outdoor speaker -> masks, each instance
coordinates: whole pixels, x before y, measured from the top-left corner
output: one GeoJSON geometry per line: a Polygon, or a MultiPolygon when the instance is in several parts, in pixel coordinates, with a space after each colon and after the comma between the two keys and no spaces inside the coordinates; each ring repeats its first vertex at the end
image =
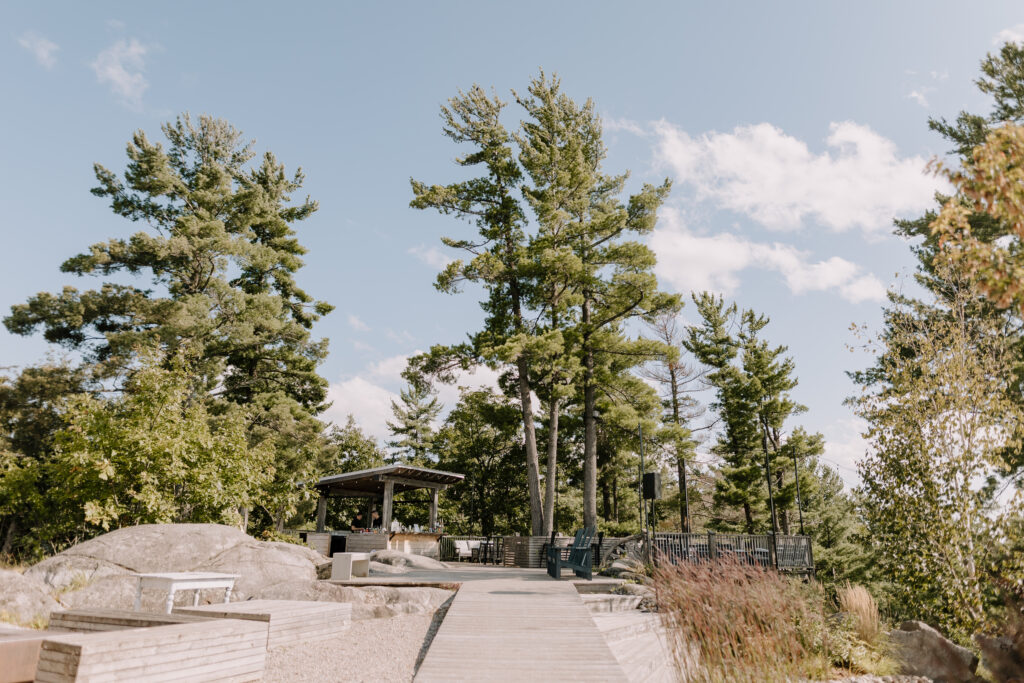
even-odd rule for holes
{"type": "Polygon", "coordinates": [[[644,500],[662,499],[662,491],[660,473],[656,472],[644,473],[642,490],[644,500]]]}

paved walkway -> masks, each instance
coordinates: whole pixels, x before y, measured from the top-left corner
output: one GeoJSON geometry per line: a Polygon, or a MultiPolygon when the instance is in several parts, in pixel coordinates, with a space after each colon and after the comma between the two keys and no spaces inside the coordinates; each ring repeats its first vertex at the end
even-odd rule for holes
{"type": "Polygon", "coordinates": [[[556,581],[536,570],[488,570],[481,568],[468,571],[472,576],[462,575],[462,584],[431,644],[415,679],[417,683],[440,681],[627,681],[624,673],[571,581],[556,581]]]}

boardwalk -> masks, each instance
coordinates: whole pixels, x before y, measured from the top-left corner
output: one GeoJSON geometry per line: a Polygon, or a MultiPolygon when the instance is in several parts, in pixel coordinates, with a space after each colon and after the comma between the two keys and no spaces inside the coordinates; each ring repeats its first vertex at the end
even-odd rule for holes
{"type": "Polygon", "coordinates": [[[426,655],[415,679],[417,683],[440,681],[627,681],[625,675],[572,583],[566,580],[555,581],[540,573],[502,576],[501,571],[491,574],[497,578],[463,581],[426,655]]]}

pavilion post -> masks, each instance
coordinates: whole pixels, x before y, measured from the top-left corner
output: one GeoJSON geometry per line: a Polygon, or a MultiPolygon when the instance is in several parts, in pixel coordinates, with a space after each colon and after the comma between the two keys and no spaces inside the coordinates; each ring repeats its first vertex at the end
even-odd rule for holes
{"type": "Polygon", "coordinates": [[[429,527],[432,532],[437,528],[437,522],[438,500],[439,492],[438,488],[432,488],[431,492],[430,519],[430,523],[429,527]]]}
{"type": "Polygon", "coordinates": [[[327,508],[327,496],[325,491],[321,491],[317,506],[316,532],[325,532],[327,508]]]}
{"type": "Polygon", "coordinates": [[[390,481],[385,481],[384,485],[384,489],[382,517],[382,530],[386,532],[390,529],[393,512],[393,504],[394,482],[390,481]]]}

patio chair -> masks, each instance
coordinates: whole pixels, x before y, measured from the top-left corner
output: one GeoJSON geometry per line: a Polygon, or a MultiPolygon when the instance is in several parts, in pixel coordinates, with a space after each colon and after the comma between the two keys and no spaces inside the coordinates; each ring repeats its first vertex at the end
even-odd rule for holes
{"type": "Polygon", "coordinates": [[[592,555],[591,542],[597,530],[592,527],[587,527],[577,531],[567,559],[562,558],[561,549],[552,545],[547,548],[547,572],[552,578],[559,579],[561,567],[567,567],[573,569],[576,576],[592,581],[592,555]]]}
{"type": "Polygon", "coordinates": [[[470,542],[467,540],[454,540],[453,544],[456,555],[456,559],[460,561],[466,558],[472,559],[472,550],[470,546],[470,542]]]}

